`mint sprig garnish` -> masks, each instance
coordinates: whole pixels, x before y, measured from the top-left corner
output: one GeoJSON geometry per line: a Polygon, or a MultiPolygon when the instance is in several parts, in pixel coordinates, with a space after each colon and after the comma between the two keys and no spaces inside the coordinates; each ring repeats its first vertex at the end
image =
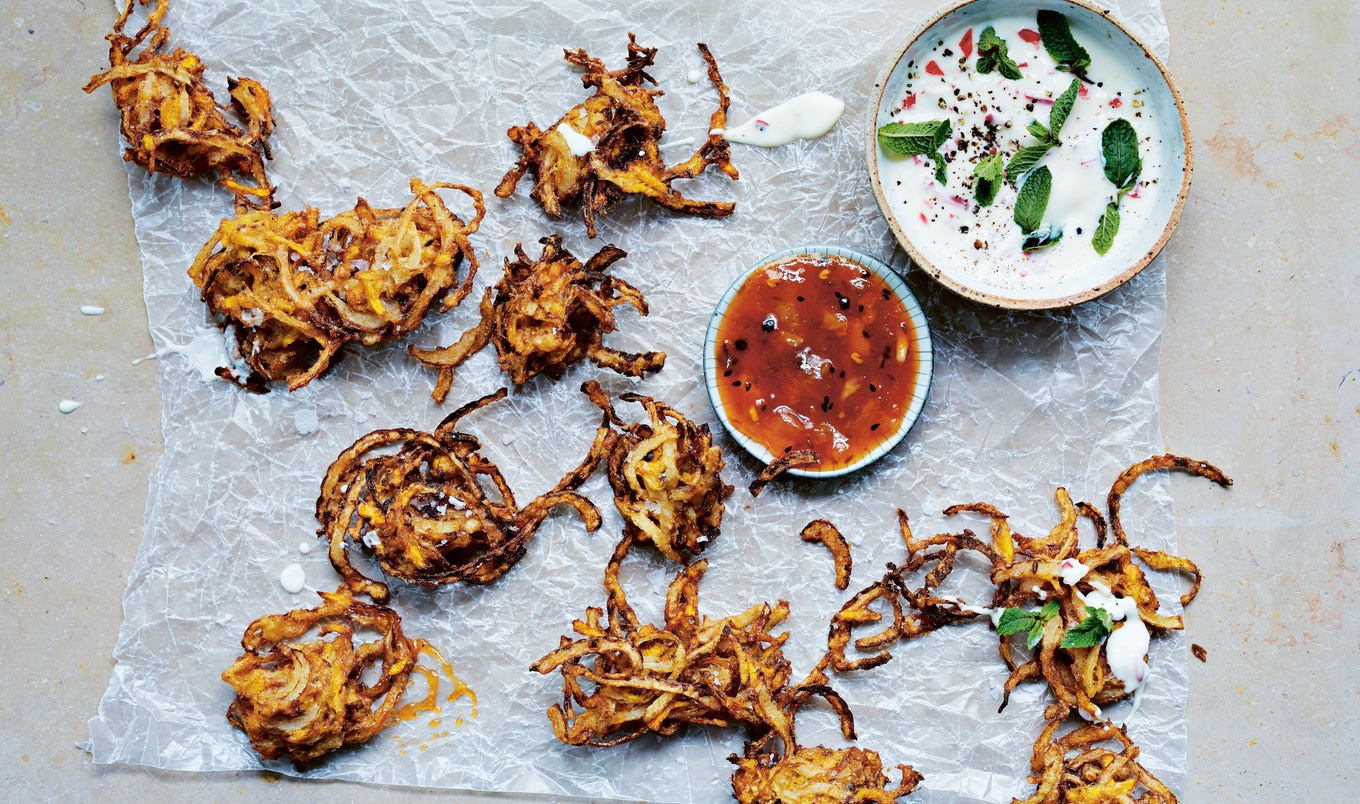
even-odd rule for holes
{"type": "Polygon", "coordinates": [[[1102,152],[1105,176],[1116,188],[1114,199],[1107,206],[1099,221],[1092,240],[1092,247],[1102,256],[1110,250],[1120,225],[1119,204],[1123,197],[1135,188],[1141,172],[1142,163],[1137,151],[1138,140],[1136,131],[1128,120],[1121,118],[1110,123],[1102,133],[1102,152]]]}
{"type": "Polygon", "coordinates": [[[1056,63],[1057,68],[1083,78],[1091,62],[1089,54],[1073,37],[1067,19],[1059,12],[1048,10],[1040,10],[1037,14],[1037,25],[1043,46],[1049,55],[1056,63]]]}
{"type": "Polygon", "coordinates": [[[1004,166],[999,152],[980,161],[975,167],[973,175],[976,179],[975,186],[975,197],[979,207],[987,207],[993,202],[1004,174],[1004,166]]]}
{"type": "Polygon", "coordinates": [[[877,131],[877,140],[884,150],[901,157],[908,157],[920,155],[931,155],[934,162],[936,180],[943,186],[947,181],[947,168],[944,156],[937,151],[951,136],[952,130],[950,122],[946,120],[906,123],[889,123],[879,127],[877,131]]]}
{"type": "Polygon", "coordinates": [[[1018,80],[1023,78],[1018,66],[1008,55],[1008,44],[996,34],[994,27],[988,25],[981,33],[977,46],[978,58],[976,64],[977,72],[988,75],[995,70],[1007,79],[1018,80]]]}
{"type": "Polygon", "coordinates": [[[1003,611],[996,628],[998,635],[1008,636],[1027,630],[1027,647],[1032,649],[1041,641],[1045,623],[1058,614],[1060,607],[1058,601],[1048,601],[1038,613],[1014,607],[1007,608],[1003,611]]]}
{"type": "Polygon", "coordinates": [[[1066,631],[1060,644],[1060,648],[1088,648],[1100,645],[1111,633],[1113,629],[1113,622],[1109,613],[1104,609],[1090,606],[1086,606],[1086,617],[1076,626],[1066,631]]]}
{"type": "Polygon", "coordinates": [[[1059,135],[1063,126],[1073,110],[1080,88],[1080,79],[1074,79],[1067,89],[1055,100],[1050,115],[1049,124],[1045,126],[1036,120],[1027,125],[1027,130],[1039,143],[1021,148],[1006,165],[1005,171],[1007,180],[1013,183],[1020,177],[1035,167],[1045,154],[1053,147],[1060,144],[1059,135]]]}

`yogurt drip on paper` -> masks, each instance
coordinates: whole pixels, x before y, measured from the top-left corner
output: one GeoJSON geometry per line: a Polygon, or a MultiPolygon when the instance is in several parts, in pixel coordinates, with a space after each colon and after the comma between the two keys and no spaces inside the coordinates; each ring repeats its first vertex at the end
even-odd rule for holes
{"type": "Polygon", "coordinates": [[[205,383],[217,379],[216,370],[219,366],[232,366],[234,361],[229,355],[223,333],[219,330],[203,328],[199,330],[187,344],[182,345],[172,344],[150,355],[132,361],[132,365],[137,365],[146,360],[160,358],[170,354],[182,354],[205,383]]]}
{"type": "Polygon", "coordinates": [[[788,144],[798,139],[816,139],[829,132],[844,112],[844,102],[823,93],[815,91],[794,98],[757,115],[751,120],[736,128],[716,129],[709,133],[721,134],[726,141],[763,147],[775,147],[788,144]]]}
{"type": "Polygon", "coordinates": [[[299,563],[291,563],[282,570],[279,577],[279,581],[282,587],[288,592],[295,595],[304,589],[306,581],[305,572],[299,563]]]}

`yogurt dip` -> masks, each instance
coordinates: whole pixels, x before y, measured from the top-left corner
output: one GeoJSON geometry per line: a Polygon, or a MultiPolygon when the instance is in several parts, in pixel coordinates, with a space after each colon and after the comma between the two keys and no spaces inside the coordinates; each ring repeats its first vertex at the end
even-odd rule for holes
{"type": "Polygon", "coordinates": [[[1079,293],[1126,268],[1158,240],[1182,189],[1185,156],[1176,103],[1156,62],[1112,24],[1104,32],[1087,25],[1080,14],[1065,14],[1074,38],[1091,56],[1070,114],[1050,149],[1037,164],[1051,171],[1052,189],[1042,224],[1063,235],[1060,241],[1039,251],[1023,251],[1026,235],[1013,219],[1018,191],[1027,175],[999,182],[991,205],[978,204],[975,170],[979,162],[997,153],[1005,164],[1021,149],[1041,142],[1029,128],[1034,122],[1048,127],[1054,102],[1073,84],[1074,74],[1060,70],[1041,42],[1034,13],[990,16],[949,14],[909,46],[887,80],[877,114],[877,126],[949,120],[951,134],[934,154],[901,157],[878,145],[876,164],[884,212],[936,270],[955,275],[958,283],[1010,298],[1024,298],[1037,292],[1079,293]],[[1128,121],[1136,131],[1142,167],[1136,185],[1119,201],[1120,228],[1108,253],[1100,256],[1091,243],[1099,221],[1117,191],[1104,172],[1102,133],[1116,118],[1128,121]],[[1004,42],[1022,77],[1012,81],[997,70],[979,72],[978,40],[989,25],[1004,42]],[[945,162],[945,183],[939,183],[935,171],[941,159],[945,162]]]}

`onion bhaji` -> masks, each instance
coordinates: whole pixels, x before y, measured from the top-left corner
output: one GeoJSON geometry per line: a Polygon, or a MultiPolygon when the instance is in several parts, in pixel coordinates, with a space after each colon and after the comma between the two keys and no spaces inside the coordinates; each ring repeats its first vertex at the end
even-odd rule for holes
{"type": "Polygon", "coordinates": [[[644,395],[622,394],[621,400],[640,403],[646,410],[649,421],[627,424],[617,416],[609,398],[597,381],[589,380],[580,389],[605,412],[602,428],[607,432],[584,463],[593,467],[607,457],[608,476],[617,509],[624,516],[625,532],[641,543],[651,543],[670,560],[682,563],[701,552],[719,531],[725,509],[724,500],[734,489],[722,482],[721,471],[725,466],[721,448],[715,445],[707,424],[696,425],[675,409],[644,395]]]}
{"type": "Polygon", "coordinates": [[[788,602],[755,605],[738,615],[714,620],[698,614],[698,585],[708,565],[703,558],[680,570],[667,591],[663,627],[640,623],[619,582],[620,565],[637,539],[625,534],[606,568],[607,611],[589,607],[586,618],[572,624],[580,639],[563,637],[559,647],[530,667],[543,675],[559,670],[564,678],[564,698],[547,712],[557,738],[570,745],[616,746],[650,732],[669,737],[688,724],[716,726],[743,725],[749,734],[743,757],[728,757],[737,767],[731,782],[737,799],[743,802],[829,803],[852,801],[892,802],[914,789],[921,777],[909,766],[901,766],[902,784],[890,790],[877,753],[859,748],[799,747],[793,722],[800,707],[813,696],[822,697],[836,713],[845,739],[855,739],[853,716],[846,702],[829,686],[821,664],[801,684],[790,684],[791,668],[781,649],[789,634],[772,635],[770,629],[788,617],[788,602]]]}
{"type": "Polygon", "coordinates": [[[532,122],[508,129],[508,137],[523,149],[517,165],[504,176],[494,193],[508,199],[527,170],[533,172],[536,181],[531,195],[552,219],[561,219],[563,204],[580,204],[589,237],[596,237],[596,215],[604,213],[609,205],[629,194],[643,194],[669,210],[715,218],[730,215],[735,207],[731,202],[701,202],[688,199],[672,188],[674,180],[694,178],[713,165],[736,181],[740,175],[730,161],[730,145],[715,130],[725,129],[729,98],[712,54],[704,43],[697,45],[707,65],[707,76],[719,95],[719,108],[711,115],[709,133],[700,149],[685,161],[668,168],[660,154],[660,141],[667,126],[654,100],[663,92],[643,86],[644,81],[656,86],[656,81],[645,70],[653,64],[657,49],[640,47],[630,32],[626,68],[613,71],[581,49],[564,50],[565,60],[583,70],[582,84],[596,93],[564,114],[556,123],[544,131],[532,122]]]}
{"type": "Polygon", "coordinates": [[[151,171],[188,179],[204,174],[217,174],[222,185],[234,194],[237,210],[274,208],[274,188],[267,178],[264,160],[271,157],[268,139],[274,128],[270,96],[258,82],[248,78],[228,78],[228,87],[232,110],[245,125],[245,131],[229,120],[203,81],[204,65],[196,56],[179,48],[169,53],[161,52],[170,32],[162,23],[170,0],[157,0],[142,28],[130,36],[123,32],[137,3],[148,7],[152,0],[128,0],[110,33],[110,69],[93,76],[83,88],[87,94],[108,83],[121,117],[121,131],[128,145],[123,158],[151,171]],[[248,176],[253,185],[240,182],[237,176],[248,176]]]}
{"type": "Polygon", "coordinates": [[[1104,723],[1093,723],[1079,726],[1060,737],[1055,735],[1070,713],[1066,706],[1055,704],[1044,714],[1048,722],[1034,746],[1029,781],[1037,786],[1036,793],[1016,804],[1172,804],[1178,799],[1165,785],[1137,762],[1139,751],[1122,728],[1116,728],[1104,723]],[[1106,742],[1117,742],[1121,748],[1117,751],[1097,746],[1106,742]]]}
{"type": "Polygon", "coordinates": [[[618,329],[613,307],[628,303],[645,317],[649,307],[638,289],[604,272],[627,253],[608,244],[583,265],[562,246],[562,237],[555,235],[540,239],[544,247],[538,260],[530,260],[519,243],[515,246],[516,261],[506,259],[504,275],[493,287],[487,289],[480,304],[481,322],[451,346],[433,349],[408,348],[409,353],[422,363],[438,370],[439,376],[433,398],[442,403],[452,385],[455,368],[488,344],[494,343],[501,369],[518,385],[542,373],[559,380],[568,367],[587,358],[600,367],[636,377],[661,369],[667,356],[663,352],[626,353],[603,346],[603,336],[618,329]]]}
{"type": "Polygon", "coordinates": [[[399,615],[387,607],[357,602],[350,591],[343,586],[333,593],[320,592],[321,606],[261,617],[249,625],[242,640],[243,653],[221,676],[237,693],[227,712],[229,723],[245,732],[256,751],[267,761],[286,755],[299,767],[344,745],[363,744],[385,726],[404,694],[417,658],[417,645],[403,634],[399,615]]]}
{"type": "Polygon", "coordinates": [[[891,789],[879,755],[875,751],[852,746],[840,749],[812,746],[798,749],[777,759],[767,756],[728,758],[738,766],[731,779],[735,799],[742,804],[841,804],[847,802],[875,802],[879,804],[891,804],[914,790],[924,777],[910,766],[899,765],[902,776],[899,786],[891,789]]]}
{"type": "Polygon", "coordinates": [[[442,300],[442,311],[451,310],[469,294],[478,264],[468,237],[477,231],[485,211],[481,194],[468,186],[411,180],[412,201],[401,209],[374,209],[361,197],[354,208],[323,221],[315,208],[278,214],[261,210],[244,212],[224,221],[200,251],[188,272],[223,329],[230,327],[248,369],[219,368],[218,374],[256,391],[264,391],[268,380],[287,382],[290,390],[301,388],[326,371],[341,348],[351,341],[371,345],[401,337],[420,326],[430,306],[442,300]],[[451,188],[468,194],[476,209],[468,224],[450,211],[437,191],[451,188]]]}
{"type": "Polygon", "coordinates": [[[833,558],[835,574],[835,587],[840,590],[848,588],[853,566],[850,544],[831,522],[819,519],[811,522],[803,528],[799,537],[806,542],[821,543],[829,549],[833,558]]]}
{"type": "Polygon", "coordinates": [[[1139,783],[1150,791],[1145,801],[1175,801],[1174,796],[1133,762],[1138,752],[1106,722],[1102,707],[1136,695],[1146,677],[1147,634],[1185,628],[1180,615],[1164,614],[1140,564],[1157,571],[1182,571],[1193,578],[1192,588],[1179,599],[1187,606],[1199,592],[1200,571],[1189,559],[1129,545],[1120,517],[1122,495],[1139,476],[1155,469],[1179,469],[1211,479],[1225,487],[1233,482],[1219,470],[1204,462],[1164,454],[1139,462],[1120,474],[1108,496],[1109,525],[1093,505],[1073,502],[1065,488],[1054,493],[1062,517],[1044,537],[1028,538],[1011,530],[1005,513],[985,502],[950,507],[945,514],[980,513],[991,519],[991,543],[985,542],[968,530],[918,540],[912,536],[905,513],[897,512],[909,557],[901,567],[890,563],[884,577],[851,598],[832,619],[828,639],[829,665],[837,671],[867,669],[891,660],[885,647],[898,640],[915,638],[947,625],[987,615],[1000,635],[1000,654],[1009,669],[1001,709],[1020,682],[1046,681],[1064,720],[1071,709],[1097,724],[1055,741],[1053,723],[1036,748],[1035,770],[1042,788],[1032,801],[1132,801],[1131,792],[1139,783]],[[963,549],[981,554],[991,565],[990,579],[996,588],[990,607],[972,606],[936,591],[954,569],[956,557],[963,549]],[[1089,762],[1084,753],[1074,763],[1063,760],[1068,750],[1108,739],[1120,739],[1128,750],[1117,757],[1108,751],[1089,762]],[[871,655],[853,659],[847,655],[853,628],[881,623],[885,616],[875,605],[889,609],[892,622],[877,633],[853,640],[854,649],[871,655]],[[1096,534],[1095,548],[1079,549],[1078,521],[1088,518],[1096,534]],[[1120,641],[1122,678],[1112,665],[1109,648],[1120,641]],[[1022,636],[1029,660],[1016,661],[1014,637],[1022,636]],[[911,587],[910,576],[925,571],[920,588],[911,587]],[[1042,601],[1039,612],[1020,608],[1042,601]]]}
{"type": "Polygon", "coordinates": [[[382,603],[389,597],[388,585],[368,579],[351,564],[348,545],[374,553],[383,574],[423,586],[455,583],[488,584],[503,575],[526,553],[526,544],[553,508],[565,504],[579,511],[589,532],[600,527],[600,513],[590,501],[573,491],[585,472],[573,471],[557,486],[520,508],[498,466],[478,453],[481,443],[473,436],[453,429],[464,415],[505,397],[504,389],[458,408],[431,433],[402,428],[375,431],[361,438],[337,457],[326,473],[317,502],[318,536],[328,539],[330,561],[350,589],[382,603]],[[494,495],[482,485],[483,478],[495,487],[494,495]]]}
{"type": "Polygon", "coordinates": [[[558,669],[564,680],[564,699],[547,712],[558,740],[571,745],[615,746],[652,732],[669,737],[688,724],[723,726],[741,724],[760,729],[779,707],[791,670],[781,648],[788,635],[772,636],[770,629],[788,617],[788,603],[758,604],[735,616],[713,619],[698,615],[698,584],[708,565],[702,558],[680,571],[667,592],[664,627],[640,623],[619,585],[619,568],[634,540],[626,535],[616,549],[605,572],[608,616],[600,608],[587,608],[586,618],[572,623],[579,640],[563,636],[560,647],[532,664],[531,669],[546,675],[558,669]]]}

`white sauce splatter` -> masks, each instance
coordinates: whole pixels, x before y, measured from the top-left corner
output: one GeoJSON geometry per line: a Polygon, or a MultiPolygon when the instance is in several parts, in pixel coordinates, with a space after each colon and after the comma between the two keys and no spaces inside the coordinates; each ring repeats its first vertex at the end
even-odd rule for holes
{"type": "Polygon", "coordinates": [[[669,141],[658,146],[659,150],[666,150],[671,148],[692,145],[696,142],[695,137],[686,137],[680,139],[669,141]]]}
{"type": "Polygon", "coordinates": [[[221,366],[230,366],[233,362],[229,355],[223,333],[216,329],[203,328],[198,330],[192,339],[185,345],[173,344],[145,357],[132,361],[132,365],[138,365],[145,360],[156,359],[172,354],[181,354],[187,359],[191,367],[199,373],[201,379],[205,382],[217,380],[216,369],[221,366]]]}
{"type": "Polygon", "coordinates": [[[840,118],[844,110],[844,102],[825,94],[814,91],[794,98],[760,114],[741,126],[724,130],[714,129],[711,133],[720,133],[727,141],[763,147],[775,147],[788,144],[798,139],[816,139],[829,132],[840,118]]]}
{"type": "Polygon", "coordinates": [[[309,408],[303,408],[296,411],[294,418],[294,423],[297,434],[305,436],[309,435],[317,431],[319,427],[319,419],[317,413],[313,410],[309,408]]]}
{"type": "Polygon", "coordinates": [[[303,542],[299,544],[298,549],[299,553],[306,555],[310,553],[312,549],[312,544],[307,542],[303,542]]]}
{"type": "Polygon", "coordinates": [[[691,69],[686,76],[688,82],[691,84],[697,84],[702,78],[703,73],[698,69],[691,69]]]}
{"type": "Polygon", "coordinates": [[[370,531],[363,535],[362,540],[365,546],[369,547],[371,549],[375,549],[381,545],[380,538],[376,532],[370,531]]]}
{"type": "Polygon", "coordinates": [[[82,407],[82,403],[74,400],[64,399],[59,402],[57,406],[58,410],[64,414],[69,414],[82,407]]]}
{"type": "Polygon", "coordinates": [[[306,578],[305,572],[299,563],[291,563],[280,572],[279,581],[284,590],[292,594],[296,594],[300,592],[305,588],[306,578]]]}
{"type": "Polygon", "coordinates": [[[82,314],[88,316],[100,316],[105,312],[105,308],[100,306],[88,305],[82,305],[79,309],[82,314]]]}
{"type": "Polygon", "coordinates": [[[1060,576],[1064,584],[1070,587],[1075,585],[1088,574],[1090,568],[1075,559],[1070,558],[1063,561],[1060,567],[1060,576]]]}
{"type": "Polygon", "coordinates": [[[582,157],[594,150],[595,144],[587,137],[568,124],[562,123],[557,126],[555,130],[562,136],[572,154],[577,157],[582,157]]]}

